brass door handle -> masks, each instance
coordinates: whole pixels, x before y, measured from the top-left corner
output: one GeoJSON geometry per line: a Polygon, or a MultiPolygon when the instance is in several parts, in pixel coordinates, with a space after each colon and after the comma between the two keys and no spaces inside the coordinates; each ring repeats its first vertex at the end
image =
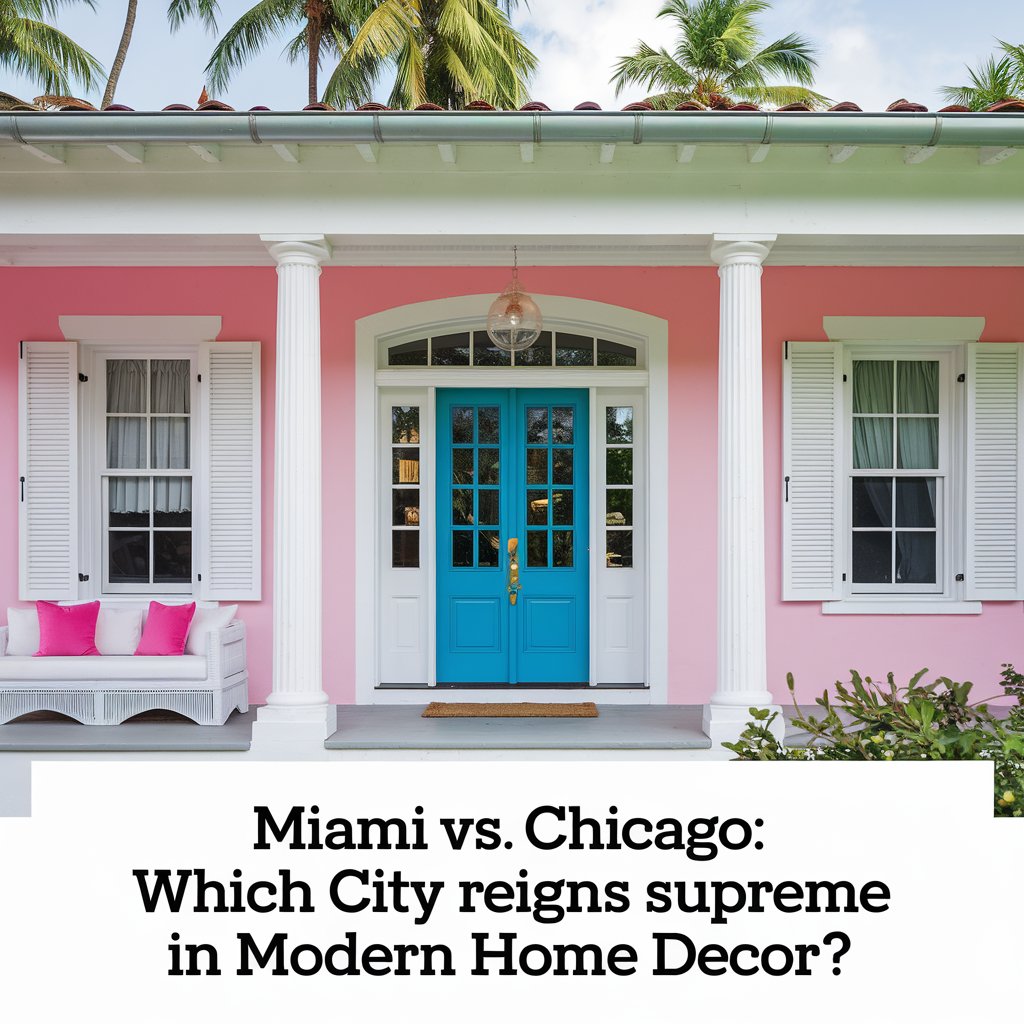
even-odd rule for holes
{"type": "Polygon", "coordinates": [[[515,605],[517,600],[518,591],[522,588],[519,581],[518,542],[518,538],[510,538],[508,542],[508,553],[509,557],[508,570],[508,579],[507,588],[511,605],[515,605]]]}

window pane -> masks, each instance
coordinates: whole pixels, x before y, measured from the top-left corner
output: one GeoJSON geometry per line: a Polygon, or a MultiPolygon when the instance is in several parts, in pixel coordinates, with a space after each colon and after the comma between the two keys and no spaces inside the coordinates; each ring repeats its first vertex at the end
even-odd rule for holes
{"type": "Polygon", "coordinates": [[[633,481],[633,448],[611,448],[606,451],[606,479],[607,484],[630,485],[633,481]]]}
{"type": "Polygon", "coordinates": [[[192,479],[184,477],[158,477],[153,480],[154,526],[165,527],[171,526],[188,527],[192,526],[192,479]]]}
{"type": "Polygon", "coordinates": [[[146,420],[142,418],[113,417],[107,419],[107,467],[113,469],[129,469],[146,468],[146,420]]]}
{"type": "Polygon", "coordinates": [[[552,532],[553,563],[554,567],[573,567],[573,530],[557,530],[552,532]]]}
{"type": "Polygon", "coordinates": [[[574,525],[574,491],[553,491],[551,497],[552,521],[553,525],[574,525]]]}
{"type": "Polygon", "coordinates": [[[497,567],[499,563],[499,541],[498,534],[493,531],[480,530],[478,534],[478,565],[482,567],[497,567]]]}
{"type": "Polygon", "coordinates": [[[418,526],[420,512],[419,508],[420,494],[419,489],[394,489],[392,495],[393,525],[406,526],[418,526]]]}
{"type": "Polygon", "coordinates": [[[633,567],[633,530],[608,530],[606,534],[606,567],[633,567]]]}
{"type": "Polygon", "coordinates": [[[419,428],[419,407],[397,406],[392,408],[392,442],[399,444],[418,444],[420,439],[419,428]]]}
{"type": "Polygon", "coordinates": [[[527,475],[526,480],[528,484],[546,484],[548,480],[548,451],[544,449],[532,449],[527,451],[527,475]]]}
{"type": "Polygon", "coordinates": [[[175,359],[171,360],[155,359],[150,361],[151,413],[186,414],[190,413],[191,368],[189,360],[175,359]]]}
{"type": "Polygon", "coordinates": [[[552,443],[557,444],[574,444],[574,410],[570,407],[554,407],[552,411],[552,443]]]}
{"type": "Polygon", "coordinates": [[[107,361],[107,413],[146,413],[145,396],[147,367],[145,360],[112,359],[107,361]]]}
{"type": "Polygon", "coordinates": [[[852,503],[853,507],[852,526],[857,527],[892,527],[892,478],[853,478],[852,483],[852,503]]]}
{"type": "Polygon", "coordinates": [[[183,417],[155,417],[150,420],[151,440],[151,467],[162,469],[186,469],[190,467],[190,420],[183,417]]]}
{"type": "Polygon", "coordinates": [[[555,484],[564,485],[573,483],[573,449],[552,449],[553,466],[552,481],[555,484]]]}
{"type": "Polygon", "coordinates": [[[486,490],[480,489],[477,497],[478,505],[478,524],[483,525],[497,525],[499,521],[499,492],[495,490],[486,490]]]}
{"type": "Polygon", "coordinates": [[[891,582],[892,532],[854,532],[853,537],[852,553],[853,557],[852,571],[853,582],[865,584],[883,584],[891,582]]]}
{"type": "Polygon", "coordinates": [[[937,361],[910,361],[897,363],[897,397],[898,411],[904,413],[938,413],[939,366],[937,361]]]}
{"type": "Polygon", "coordinates": [[[108,480],[108,504],[109,526],[114,527],[150,527],[150,480],[147,476],[138,478],[114,478],[108,480]]]}
{"type": "Polygon", "coordinates": [[[631,444],[633,440],[633,407],[608,407],[606,411],[606,441],[610,444],[631,444]]]}
{"type": "Polygon", "coordinates": [[[473,525],[473,490],[467,490],[457,489],[452,491],[452,524],[457,525],[473,525]]]}
{"type": "Polygon", "coordinates": [[[452,482],[458,484],[472,484],[474,479],[474,449],[452,449],[452,456],[453,473],[452,482]]]}
{"type": "Polygon", "coordinates": [[[527,524],[532,525],[548,525],[549,498],[547,490],[527,490],[527,524]]]}
{"type": "Polygon", "coordinates": [[[527,444],[546,444],[548,440],[548,411],[546,407],[531,407],[526,409],[527,425],[527,444]]]}
{"type": "Polygon", "coordinates": [[[853,413],[893,413],[893,361],[862,360],[853,362],[853,413]]]}
{"type": "Polygon", "coordinates": [[[468,530],[457,530],[452,532],[452,566],[457,567],[472,567],[474,563],[473,558],[473,547],[474,531],[468,530]]]}
{"type": "Polygon", "coordinates": [[[592,366],[594,362],[594,339],[573,334],[556,332],[556,365],[563,366],[592,366]]]}
{"type": "Polygon", "coordinates": [[[468,366],[470,362],[470,337],[468,332],[454,334],[431,338],[431,366],[448,366],[461,365],[468,366]]]}
{"type": "Polygon", "coordinates": [[[900,417],[897,422],[898,464],[899,468],[918,469],[938,469],[938,452],[939,422],[938,418],[919,418],[911,419],[900,417]]]}
{"type": "Polygon", "coordinates": [[[515,353],[515,365],[520,366],[533,366],[537,365],[550,366],[552,362],[552,333],[548,331],[542,331],[536,342],[528,349],[515,353]]]}
{"type": "Polygon", "coordinates": [[[474,440],[473,430],[474,424],[474,409],[470,407],[453,407],[451,411],[452,425],[452,442],[456,444],[471,444],[474,440]]]}
{"type": "Polygon", "coordinates": [[[419,541],[420,535],[418,530],[393,530],[392,535],[392,566],[398,568],[419,568],[419,541]]]}
{"type": "Polygon", "coordinates": [[[419,448],[395,448],[392,453],[393,471],[392,483],[419,483],[419,448]]]}
{"type": "Polygon", "coordinates": [[[597,366],[636,366],[636,349],[632,346],[613,342],[597,338],[597,366]]]}
{"type": "Polygon", "coordinates": [[[142,532],[136,533],[109,531],[108,536],[108,573],[110,583],[149,583],[149,533],[142,532]]]}
{"type": "Polygon", "coordinates": [[[154,535],[154,583],[172,583],[177,584],[190,583],[192,578],[192,533],[183,531],[156,531],[154,535]]]}
{"type": "Polygon", "coordinates": [[[853,423],[853,464],[856,469],[873,468],[892,468],[892,419],[882,418],[854,418],[853,423]]]}
{"type": "Polygon", "coordinates": [[[919,584],[936,583],[936,534],[928,532],[918,533],[898,533],[896,535],[897,582],[905,584],[919,584]]]}
{"type": "Polygon", "coordinates": [[[538,531],[527,531],[527,567],[548,567],[548,560],[547,531],[542,530],[538,531]]]}
{"type": "Polygon", "coordinates": [[[499,481],[500,461],[498,448],[479,448],[478,453],[478,483],[483,484],[497,485],[499,481]]]}
{"type": "Polygon", "coordinates": [[[474,350],[473,361],[475,366],[491,366],[510,365],[511,360],[510,353],[498,348],[494,345],[486,331],[476,331],[473,335],[473,342],[474,350]]]}
{"type": "MultiPolygon", "coordinates": [[[[399,345],[392,346],[388,350],[388,366],[403,366],[407,365],[422,366],[427,366],[427,339],[421,339],[399,345]]],[[[396,566],[400,563],[395,562],[396,566]]]]}
{"type": "Polygon", "coordinates": [[[936,524],[935,497],[936,491],[936,482],[934,478],[905,478],[896,480],[896,527],[913,527],[934,528],[936,524]]]}
{"type": "Polygon", "coordinates": [[[482,444],[497,444],[499,440],[499,409],[495,407],[480,407],[478,411],[478,442],[482,444]]]}
{"type": "Polygon", "coordinates": [[[606,524],[610,526],[627,526],[632,525],[632,516],[633,494],[631,488],[621,490],[607,490],[606,495],[606,524]]]}

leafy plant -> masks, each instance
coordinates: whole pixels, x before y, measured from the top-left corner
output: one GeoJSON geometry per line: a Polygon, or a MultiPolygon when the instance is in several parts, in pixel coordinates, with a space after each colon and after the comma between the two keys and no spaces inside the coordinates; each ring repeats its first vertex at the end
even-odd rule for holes
{"type": "Polygon", "coordinates": [[[929,683],[921,682],[928,670],[921,670],[904,686],[897,686],[891,672],[883,684],[853,671],[849,683],[836,682],[834,696],[827,691],[815,701],[823,714],[804,714],[795,701],[793,674],[786,675],[795,713],[790,724],[810,736],[805,747],[785,747],[770,730],[779,712],[750,708],[752,719],[737,742],[723,744],[742,760],[818,760],[841,761],[945,760],[991,760],[994,765],[994,800],[996,816],[1017,817],[1024,815],[1024,676],[1007,663],[1001,673],[1002,695],[1015,701],[1003,715],[992,710],[988,701],[970,702],[973,684],[940,677],[929,683]]]}
{"type": "Polygon", "coordinates": [[[946,87],[941,91],[948,102],[965,106],[974,111],[980,111],[994,103],[1020,96],[1024,91],[1024,45],[1000,41],[1000,53],[990,57],[977,68],[966,67],[970,84],[946,87]]]}

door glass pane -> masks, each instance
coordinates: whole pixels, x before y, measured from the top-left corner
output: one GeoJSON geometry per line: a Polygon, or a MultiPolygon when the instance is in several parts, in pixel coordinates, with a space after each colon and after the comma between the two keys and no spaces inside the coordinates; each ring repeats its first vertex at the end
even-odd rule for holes
{"type": "Polygon", "coordinates": [[[393,530],[392,535],[392,566],[398,568],[419,568],[419,530],[393,530]]]}
{"type": "Polygon", "coordinates": [[[936,582],[936,534],[932,532],[896,532],[896,566],[897,582],[907,584],[927,584],[936,582]]]}
{"type": "Polygon", "coordinates": [[[891,582],[892,532],[855,532],[853,536],[852,553],[853,582],[865,584],[883,584],[891,582]]]}
{"type": "Polygon", "coordinates": [[[483,525],[497,525],[499,521],[499,492],[495,490],[479,490],[478,495],[478,524],[483,525]]]}
{"type": "Polygon", "coordinates": [[[190,361],[186,359],[155,359],[150,362],[151,412],[157,414],[188,414],[190,410],[190,398],[191,382],[190,361]]]}
{"type": "Polygon", "coordinates": [[[419,524],[419,489],[394,489],[392,493],[393,516],[392,525],[413,526],[419,524]]]}
{"type": "Polygon", "coordinates": [[[553,563],[554,567],[573,567],[573,530],[557,530],[552,532],[553,563]]]}
{"type": "Polygon", "coordinates": [[[480,448],[478,462],[478,483],[483,484],[495,485],[499,483],[499,450],[495,448],[480,448]]]}
{"type": "Polygon", "coordinates": [[[899,417],[898,422],[898,468],[917,469],[938,469],[938,452],[939,422],[938,418],[911,418],[899,417]]]}
{"type": "Polygon", "coordinates": [[[481,407],[478,411],[478,443],[485,444],[497,444],[499,440],[499,409],[495,407],[481,407]]]}
{"type": "Polygon", "coordinates": [[[146,467],[146,422],[145,418],[127,417],[110,417],[107,421],[107,466],[112,469],[133,469],[146,467]]]}
{"type": "Polygon", "coordinates": [[[192,533],[183,531],[156,531],[153,536],[154,560],[153,583],[190,583],[192,578],[191,563],[191,555],[192,533]]]}
{"type": "Polygon", "coordinates": [[[547,490],[527,490],[527,524],[532,525],[548,525],[548,509],[549,505],[548,494],[547,490]]]}
{"type": "Polygon", "coordinates": [[[528,408],[526,412],[527,424],[527,444],[548,444],[548,411],[546,407],[538,407],[536,408],[528,408]]]}
{"type": "Polygon", "coordinates": [[[893,361],[859,360],[853,362],[853,413],[893,413],[893,361]]]}
{"type": "Polygon", "coordinates": [[[109,531],[108,536],[108,578],[111,583],[149,583],[149,534],[115,531],[109,531]]]}
{"type": "Polygon", "coordinates": [[[498,534],[493,531],[481,530],[478,534],[478,565],[482,567],[496,567],[499,563],[499,541],[498,534]]]}
{"type": "Polygon", "coordinates": [[[888,527],[892,525],[892,478],[868,478],[853,478],[852,485],[853,527],[888,527]]]}
{"type": "Polygon", "coordinates": [[[457,525],[473,525],[473,490],[455,489],[452,493],[452,524],[457,525]]]}
{"type": "Polygon", "coordinates": [[[573,484],[573,449],[552,449],[553,466],[552,483],[559,485],[573,484]]]}
{"type": "Polygon", "coordinates": [[[611,489],[606,492],[606,523],[610,526],[627,526],[632,525],[632,514],[633,494],[632,489],[613,490],[611,489]]]}
{"type": "Polygon", "coordinates": [[[527,532],[527,567],[548,567],[548,533],[544,530],[536,530],[527,532]]]}
{"type": "Polygon", "coordinates": [[[108,506],[109,526],[114,527],[149,527],[150,507],[150,477],[134,477],[132,478],[112,478],[108,480],[108,506]]]}
{"type": "Polygon", "coordinates": [[[151,443],[151,460],[150,464],[153,468],[168,469],[184,469],[190,467],[190,420],[183,417],[155,417],[150,420],[151,443]]]}
{"type": "Polygon", "coordinates": [[[473,546],[474,530],[453,530],[452,535],[452,566],[457,567],[473,567],[473,546]]]}
{"type": "Polygon", "coordinates": [[[419,427],[419,407],[395,406],[392,410],[392,442],[398,444],[418,444],[420,440],[419,427]]]}
{"type": "Polygon", "coordinates": [[[597,343],[597,366],[636,366],[636,349],[631,346],[598,338],[597,343]]]}
{"type": "Polygon", "coordinates": [[[936,483],[934,478],[905,478],[896,480],[896,527],[911,527],[934,528],[936,524],[935,501],[936,483]]]}
{"type": "Polygon", "coordinates": [[[606,567],[633,567],[633,530],[608,530],[606,534],[606,567]]]}
{"type": "Polygon", "coordinates": [[[548,331],[543,331],[531,347],[523,351],[515,353],[515,365],[520,366],[535,366],[539,365],[550,366],[552,362],[552,333],[548,331]]]}
{"type": "Polygon", "coordinates": [[[892,468],[892,434],[893,422],[891,418],[865,417],[853,419],[853,464],[856,469],[875,468],[892,468]]]}
{"type": "Polygon", "coordinates": [[[468,332],[458,333],[431,338],[431,366],[468,366],[470,362],[470,337],[468,332]]]}
{"type": "Polygon", "coordinates": [[[158,477],[153,479],[153,522],[155,527],[167,527],[171,526],[188,527],[192,526],[192,479],[187,477],[158,477]]]}
{"type": "Polygon", "coordinates": [[[419,483],[419,448],[395,448],[392,456],[393,466],[393,483],[419,483]]]}
{"type": "Polygon", "coordinates": [[[606,442],[610,444],[633,444],[633,407],[608,407],[606,411],[606,442]]]}
{"type": "MultiPolygon", "coordinates": [[[[403,366],[407,365],[422,366],[427,366],[427,339],[422,339],[393,346],[388,349],[388,366],[403,366]]],[[[399,562],[395,562],[396,567],[399,562]]]]}
{"type": "Polygon", "coordinates": [[[473,335],[473,342],[474,350],[473,361],[475,366],[492,366],[509,365],[511,361],[511,354],[494,345],[486,331],[476,331],[473,335]]]}
{"type": "Polygon", "coordinates": [[[527,473],[526,480],[528,484],[546,484],[548,480],[548,449],[532,449],[527,451],[527,473]]]}
{"type": "Polygon", "coordinates": [[[553,491],[551,497],[552,521],[553,525],[574,525],[574,511],[573,507],[574,499],[573,491],[553,491]]]}
{"type": "Polygon", "coordinates": [[[556,365],[563,366],[592,366],[594,362],[594,339],[569,333],[556,332],[556,365]]]}
{"type": "Polygon", "coordinates": [[[606,453],[606,475],[608,484],[619,485],[631,485],[633,481],[633,448],[609,448],[606,453]]]}
{"type": "Polygon", "coordinates": [[[452,454],[453,476],[452,482],[458,484],[472,484],[474,479],[474,449],[453,449],[452,454]]]}
{"type": "Polygon", "coordinates": [[[145,360],[107,359],[107,413],[146,413],[146,384],[147,367],[145,360]]]}
{"type": "Polygon", "coordinates": [[[453,407],[451,412],[452,420],[452,443],[457,444],[470,444],[474,442],[473,429],[474,411],[472,407],[453,407]]]}
{"type": "Polygon", "coordinates": [[[554,407],[552,411],[552,443],[557,444],[574,444],[574,410],[570,407],[554,407]]]}
{"type": "Polygon", "coordinates": [[[897,364],[897,410],[902,413],[938,413],[939,365],[938,361],[902,361],[897,364]]]}

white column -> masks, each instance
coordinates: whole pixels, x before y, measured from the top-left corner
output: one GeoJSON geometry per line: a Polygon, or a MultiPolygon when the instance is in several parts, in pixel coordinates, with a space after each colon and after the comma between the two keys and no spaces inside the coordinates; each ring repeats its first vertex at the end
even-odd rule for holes
{"type": "Polygon", "coordinates": [[[254,725],[253,746],[319,744],[336,729],[337,714],[322,687],[322,563],[320,277],[322,261],[331,255],[323,235],[262,236],[277,265],[277,332],[275,354],[275,449],[273,545],[273,688],[254,725]]]}
{"type": "MultiPolygon", "coordinates": [[[[718,513],[717,686],[704,712],[704,729],[715,745],[737,739],[749,719],[749,707],[778,709],[767,687],[765,604],[766,598],[764,519],[761,288],[762,265],[775,236],[715,236],[710,256],[720,269],[720,314],[718,428],[718,513]]],[[[781,715],[774,725],[781,735],[781,715]]]]}

